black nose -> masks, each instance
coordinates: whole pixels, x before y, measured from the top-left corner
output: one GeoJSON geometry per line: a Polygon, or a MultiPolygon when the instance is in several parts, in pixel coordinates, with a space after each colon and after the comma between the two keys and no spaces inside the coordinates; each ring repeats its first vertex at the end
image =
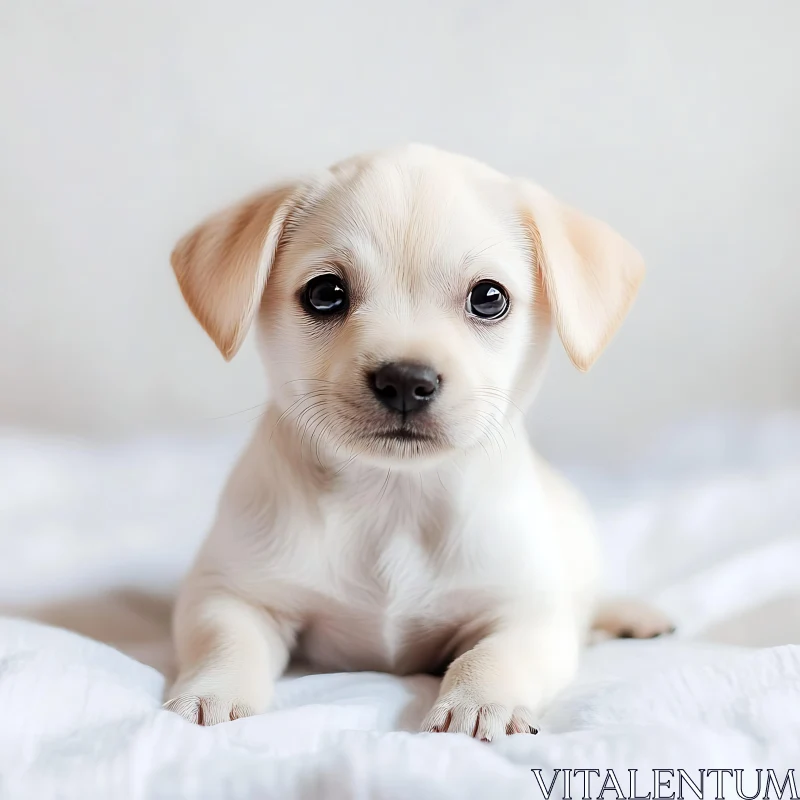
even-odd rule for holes
{"type": "Polygon", "coordinates": [[[393,362],[385,365],[372,374],[370,382],[374,393],[379,400],[390,409],[404,413],[417,411],[433,400],[439,386],[439,378],[435,370],[428,366],[413,362],[393,362]]]}

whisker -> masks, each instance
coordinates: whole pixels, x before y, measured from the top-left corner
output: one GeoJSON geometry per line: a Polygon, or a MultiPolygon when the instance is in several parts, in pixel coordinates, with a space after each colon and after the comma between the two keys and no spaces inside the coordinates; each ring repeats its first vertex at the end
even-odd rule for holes
{"type": "MultiPolygon", "coordinates": [[[[502,435],[505,444],[505,437],[504,435],[506,428],[502,423],[491,414],[487,414],[478,409],[477,413],[483,415],[486,420],[494,426],[498,434],[502,435]]],[[[512,435],[516,440],[516,433],[513,426],[504,413],[500,411],[502,418],[508,423],[507,427],[511,430],[512,435]]]]}
{"type": "Polygon", "coordinates": [[[495,387],[485,386],[481,386],[476,389],[476,393],[494,394],[494,395],[499,397],[511,405],[524,417],[524,412],[514,401],[510,394],[502,390],[495,387]]]}
{"type": "Polygon", "coordinates": [[[383,497],[388,486],[389,480],[391,473],[391,468],[387,472],[386,478],[383,484],[382,489],[378,498],[377,502],[380,503],[383,497]]]}
{"type": "Polygon", "coordinates": [[[281,384],[279,388],[282,388],[291,384],[298,383],[321,383],[327,385],[336,385],[336,382],[324,379],[310,378],[299,378],[286,381],[281,384]]]}
{"type": "MultiPolygon", "coordinates": [[[[326,414],[325,405],[325,401],[319,401],[312,406],[313,412],[307,419],[303,425],[302,433],[300,441],[300,448],[303,448],[305,440],[305,436],[313,422],[318,419],[318,416],[326,414]]],[[[306,409],[302,414],[304,414],[310,409],[306,409]]],[[[298,422],[300,418],[298,417],[298,422]]]]}
{"type": "Polygon", "coordinates": [[[505,410],[492,401],[485,398],[479,397],[473,398],[478,402],[486,403],[496,410],[500,416],[507,420],[506,421],[510,423],[510,420],[508,420],[505,410]]]}
{"type": "MultiPolygon", "coordinates": [[[[478,412],[478,414],[470,420],[470,424],[477,426],[482,433],[488,438],[497,449],[502,460],[502,454],[507,447],[507,443],[502,435],[502,447],[498,438],[498,432],[486,422],[492,419],[482,412],[478,412]]],[[[483,447],[488,458],[489,454],[484,445],[483,447]]],[[[478,439],[478,443],[483,445],[482,439],[478,439]]]]}
{"type": "MultiPolygon", "coordinates": [[[[503,409],[490,400],[480,397],[474,397],[475,402],[486,403],[497,411],[500,416],[507,424],[515,438],[517,437],[512,423],[504,409],[503,409]]],[[[500,421],[491,414],[487,414],[479,409],[477,413],[482,414],[493,424],[496,426],[501,433],[504,431],[504,427],[500,421]]]]}
{"type": "Polygon", "coordinates": [[[309,418],[315,414],[324,404],[324,400],[316,400],[304,408],[297,414],[293,420],[296,429],[299,434],[306,430],[309,418]]]}
{"type": "Polygon", "coordinates": [[[329,422],[328,408],[324,408],[322,414],[320,421],[316,424],[314,429],[311,434],[310,441],[313,443],[315,435],[316,437],[315,456],[320,467],[323,467],[320,451],[320,446],[326,433],[333,427],[333,424],[329,422]],[[323,430],[319,430],[321,424],[323,430]],[[318,430],[320,435],[317,435],[318,430]]]}
{"type": "Polygon", "coordinates": [[[235,416],[255,410],[269,404],[270,401],[265,401],[248,408],[214,417],[203,418],[203,422],[217,421],[230,418],[235,416]]]}
{"type": "Polygon", "coordinates": [[[281,414],[276,422],[274,427],[270,436],[270,442],[274,434],[278,427],[285,418],[290,415],[293,410],[300,404],[311,396],[314,396],[321,393],[316,390],[313,390],[302,395],[294,402],[281,414]]]}
{"type": "Polygon", "coordinates": [[[248,418],[242,421],[247,424],[254,422],[257,420],[262,419],[265,415],[267,411],[263,411],[256,415],[248,418]]]}
{"type": "Polygon", "coordinates": [[[358,457],[358,454],[356,453],[347,460],[344,465],[337,470],[334,474],[334,476],[338,476],[342,472],[358,457]]]}

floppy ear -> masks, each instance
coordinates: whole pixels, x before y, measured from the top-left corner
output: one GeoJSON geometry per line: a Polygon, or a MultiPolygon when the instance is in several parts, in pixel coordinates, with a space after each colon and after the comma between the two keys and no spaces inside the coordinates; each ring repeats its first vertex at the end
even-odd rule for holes
{"type": "Polygon", "coordinates": [[[589,369],[610,340],[629,309],[644,275],[643,259],[635,248],[605,224],[564,205],[539,187],[526,182],[524,219],[533,242],[544,291],[553,313],[560,338],[573,364],[581,371],[589,369]]]}
{"type": "Polygon", "coordinates": [[[230,360],[240,348],[258,307],[292,203],[295,185],[288,185],[273,188],[243,201],[211,217],[183,237],[172,252],[171,263],[184,298],[192,312],[226,359],[230,360]]]}

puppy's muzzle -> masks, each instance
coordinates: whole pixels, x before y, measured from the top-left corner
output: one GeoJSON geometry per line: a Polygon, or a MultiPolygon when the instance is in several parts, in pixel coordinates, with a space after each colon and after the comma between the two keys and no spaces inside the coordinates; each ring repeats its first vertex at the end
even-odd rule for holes
{"type": "Polygon", "coordinates": [[[385,364],[369,376],[370,386],[377,399],[387,408],[404,415],[420,411],[428,406],[435,398],[439,390],[440,379],[436,371],[429,366],[421,363],[404,361],[385,364]]]}

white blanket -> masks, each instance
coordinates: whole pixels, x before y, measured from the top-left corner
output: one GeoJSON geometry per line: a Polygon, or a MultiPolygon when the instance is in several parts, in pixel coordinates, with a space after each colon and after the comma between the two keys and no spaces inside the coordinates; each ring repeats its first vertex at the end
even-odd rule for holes
{"type": "MultiPolygon", "coordinates": [[[[653,790],[652,769],[796,769],[800,785],[800,646],[780,644],[800,641],[800,421],[778,418],[757,424],[713,423],[672,431],[654,451],[621,469],[569,470],[597,507],[611,566],[609,579],[615,591],[641,593],[674,615],[681,632],[671,640],[608,642],[587,651],[579,680],[543,715],[538,736],[517,736],[487,746],[462,736],[414,734],[437,689],[436,680],[425,676],[401,679],[375,674],[295,675],[281,681],[274,712],[208,729],[194,727],[159,709],[164,679],[159,672],[108,646],[56,628],[12,618],[0,620],[0,798],[348,798],[543,797],[532,768],[543,768],[547,784],[556,769],[614,769],[627,793],[628,769],[639,768],[641,795],[653,790]]],[[[242,437],[156,438],[100,447],[6,433],[0,440],[0,604],[98,636],[166,672],[170,669],[165,603],[146,594],[114,591],[126,585],[149,593],[171,591],[209,522],[217,491],[242,437]]],[[[583,796],[581,778],[574,778],[572,793],[583,796]]],[[[736,797],[731,777],[723,796],[736,797]]],[[[595,798],[600,788],[596,776],[589,792],[595,798]]]]}

